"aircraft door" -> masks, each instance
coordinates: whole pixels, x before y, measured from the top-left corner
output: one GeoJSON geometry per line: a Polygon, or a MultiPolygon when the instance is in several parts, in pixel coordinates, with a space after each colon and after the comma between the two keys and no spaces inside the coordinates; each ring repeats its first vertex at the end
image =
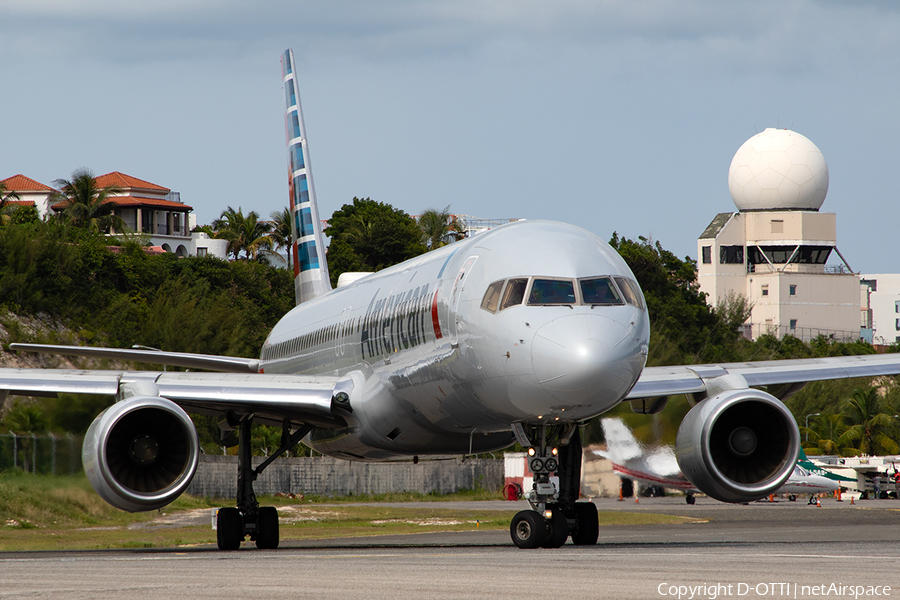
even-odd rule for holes
{"type": "Polygon", "coordinates": [[[479,256],[470,256],[466,261],[458,273],[455,279],[448,304],[449,313],[448,318],[450,343],[453,345],[457,344],[461,320],[459,316],[459,303],[466,280],[479,256]]]}
{"type": "Polygon", "coordinates": [[[350,307],[343,309],[338,319],[337,330],[334,339],[334,348],[335,356],[338,357],[343,356],[345,352],[345,346],[347,342],[345,331],[351,312],[350,307]]]}

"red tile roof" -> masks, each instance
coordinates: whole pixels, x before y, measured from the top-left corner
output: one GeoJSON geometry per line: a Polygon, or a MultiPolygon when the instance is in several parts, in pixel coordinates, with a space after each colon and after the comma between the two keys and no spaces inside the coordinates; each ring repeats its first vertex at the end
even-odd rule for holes
{"type": "Polygon", "coordinates": [[[12,191],[38,191],[51,193],[55,191],[54,189],[50,187],[25,176],[20,174],[18,174],[6,179],[0,180],[0,183],[3,183],[7,190],[12,191]]]}
{"type": "Polygon", "coordinates": [[[116,171],[110,173],[96,177],[95,180],[97,187],[103,188],[108,187],[114,187],[122,189],[129,189],[133,188],[157,191],[163,193],[167,193],[172,190],[116,171]]]}
{"type": "MultiPolygon", "coordinates": [[[[119,207],[149,207],[165,209],[169,209],[181,212],[187,212],[192,210],[192,207],[183,203],[154,198],[147,198],[128,196],[110,196],[104,203],[112,203],[119,207]]],[[[51,208],[54,210],[61,210],[68,205],[68,200],[54,204],[51,208]]]]}
{"type": "Polygon", "coordinates": [[[112,196],[107,200],[114,203],[118,206],[148,206],[181,210],[186,212],[192,210],[191,206],[182,203],[160,199],[129,196],[112,196]]]}

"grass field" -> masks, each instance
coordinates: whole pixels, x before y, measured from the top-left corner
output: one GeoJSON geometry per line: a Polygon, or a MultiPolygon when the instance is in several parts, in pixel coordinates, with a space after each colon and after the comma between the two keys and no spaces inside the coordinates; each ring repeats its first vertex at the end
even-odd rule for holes
{"type": "MultiPolygon", "coordinates": [[[[232,505],[230,500],[183,496],[160,511],[129,513],[111,507],[95,493],[84,476],[37,476],[18,473],[0,474],[0,551],[104,549],[123,548],[171,548],[215,544],[217,534],[211,527],[211,508],[232,505]]],[[[281,540],[297,540],[432,532],[507,529],[516,510],[465,510],[441,507],[441,500],[497,500],[499,493],[477,490],[450,495],[392,494],[349,498],[310,498],[260,497],[260,504],[279,507],[281,540]],[[400,507],[371,503],[434,501],[434,507],[400,507]]],[[[600,525],[636,525],[685,522],[689,519],[674,516],[615,512],[600,512],[600,525]]]]}

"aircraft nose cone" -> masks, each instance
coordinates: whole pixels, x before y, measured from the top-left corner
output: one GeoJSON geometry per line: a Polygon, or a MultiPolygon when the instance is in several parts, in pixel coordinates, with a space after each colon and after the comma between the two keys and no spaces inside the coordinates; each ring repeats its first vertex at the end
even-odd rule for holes
{"type": "Polygon", "coordinates": [[[571,315],[558,318],[544,325],[536,332],[532,347],[532,361],[535,374],[542,387],[556,398],[564,402],[577,404],[582,400],[593,398],[599,394],[619,397],[630,387],[636,376],[631,365],[635,350],[635,342],[625,326],[610,318],[597,315],[571,315]]]}

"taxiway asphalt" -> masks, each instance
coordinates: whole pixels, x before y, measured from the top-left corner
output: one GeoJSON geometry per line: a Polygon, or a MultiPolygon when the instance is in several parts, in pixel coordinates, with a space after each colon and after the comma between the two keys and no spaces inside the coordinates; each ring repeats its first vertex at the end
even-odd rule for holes
{"type": "MultiPolygon", "coordinates": [[[[862,586],[863,596],[883,598],[886,585],[891,596],[900,596],[900,500],[863,501],[854,505],[826,500],[818,507],[784,501],[733,506],[701,498],[691,507],[676,498],[643,499],[639,501],[596,500],[600,510],[636,511],[683,515],[693,519],[685,524],[602,527],[598,546],[526,551],[513,548],[507,532],[468,532],[305,541],[285,540],[278,551],[258,551],[248,546],[236,552],[221,552],[213,548],[71,552],[0,553],[0,598],[210,598],[411,598],[666,598],[674,597],[713,598],[808,598],[855,597],[847,586],[862,586]]],[[[518,503],[478,503],[479,508],[509,509],[518,503]]]]}

